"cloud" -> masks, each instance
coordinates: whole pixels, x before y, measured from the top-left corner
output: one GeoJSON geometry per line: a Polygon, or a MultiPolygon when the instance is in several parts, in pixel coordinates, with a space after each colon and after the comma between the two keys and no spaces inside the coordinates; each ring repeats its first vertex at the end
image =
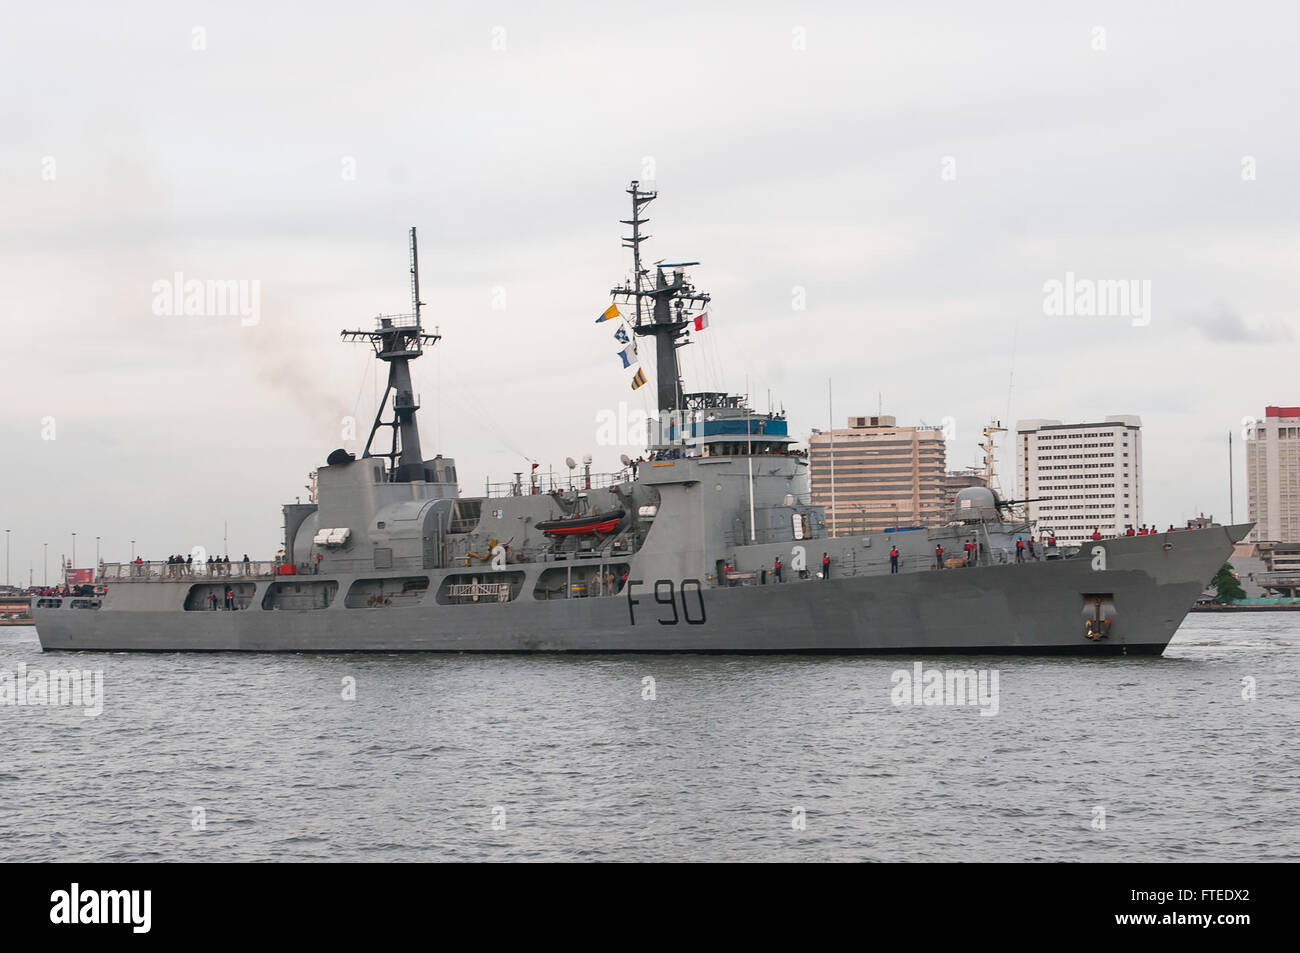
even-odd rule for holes
{"type": "Polygon", "coordinates": [[[1256,344],[1293,340],[1292,328],[1279,320],[1266,324],[1247,324],[1238,312],[1220,301],[1210,311],[1190,314],[1188,323],[1202,332],[1209,341],[1223,343],[1256,344]]]}

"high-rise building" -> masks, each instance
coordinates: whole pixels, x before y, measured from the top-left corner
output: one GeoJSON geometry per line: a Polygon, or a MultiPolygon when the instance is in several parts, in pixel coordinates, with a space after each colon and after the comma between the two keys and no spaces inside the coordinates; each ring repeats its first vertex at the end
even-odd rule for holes
{"type": "Polygon", "coordinates": [[[1262,419],[1246,429],[1246,455],[1248,498],[1248,518],[1257,523],[1249,539],[1256,542],[1300,543],[1300,407],[1267,406],[1262,419]]]}
{"type": "Polygon", "coordinates": [[[950,514],[945,487],[946,463],[944,434],[939,427],[898,427],[894,416],[849,417],[847,428],[813,433],[809,442],[811,492],[813,505],[825,506],[828,531],[833,535],[877,532],[897,526],[934,526],[946,523],[950,514]]]}
{"type": "Polygon", "coordinates": [[[952,503],[960,490],[972,487],[986,487],[988,483],[987,478],[975,469],[967,469],[960,471],[953,471],[946,473],[944,481],[944,488],[945,502],[952,503]]]}
{"type": "Polygon", "coordinates": [[[1034,419],[1017,422],[1018,485],[1021,499],[1034,501],[1027,504],[1029,518],[1037,520],[1040,532],[1053,531],[1059,543],[1081,543],[1097,529],[1104,536],[1121,536],[1129,526],[1136,528],[1143,524],[1142,505],[1141,421],[1136,415],[1112,415],[1099,422],[1066,424],[1058,420],[1034,419]]]}

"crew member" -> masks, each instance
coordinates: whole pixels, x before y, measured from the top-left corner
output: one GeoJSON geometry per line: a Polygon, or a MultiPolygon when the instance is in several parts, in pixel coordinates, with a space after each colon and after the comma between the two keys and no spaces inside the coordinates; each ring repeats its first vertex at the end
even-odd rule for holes
{"type": "Polygon", "coordinates": [[[823,581],[829,579],[830,571],[830,559],[827,553],[823,553],[822,562],[822,575],[823,581]]]}
{"type": "Polygon", "coordinates": [[[774,562],[773,574],[776,582],[780,584],[781,580],[782,564],[779,556],[776,556],[774,562]]]}
{"type": "Polygon", "coordinates": [[[1018,536],[1016,542],[1016,561],[1019,563],[1024,561],[1024,545],[1023,537],[1018,536]]]}
{"type": "Polygon", "coordinates": [[[1092,540],[1096,541],[1101,539],[1101,536],[1099,532],[1099,527],[1096,527],[1090,537],[1092,540]]]}
{"type": "Polygon", "coordinates": [[[897,574],[899,570],[899,553],[895,545],[894,547],[891,547],[890,556],[890,566],[892,574],[897,574]]]}
{"type": "Polygon", "coordinates": [[[936,568],[941,569],[943,568],[943,558],[944,552],[941,545],[936,545],[936,568]]]}

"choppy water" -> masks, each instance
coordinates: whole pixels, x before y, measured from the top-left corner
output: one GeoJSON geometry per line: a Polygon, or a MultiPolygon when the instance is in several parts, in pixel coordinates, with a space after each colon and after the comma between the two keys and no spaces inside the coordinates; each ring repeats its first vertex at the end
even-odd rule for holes
{"type": "Polygon", "coordinates": [[[818,657],[42,654],[32,628],[0,628],[0,670],[101,669],[105,704],[98,718],[69,707],[0,707],[0,857],[7,861],[60,860],[1049,860],[1295,860],[1300,854],[1295,733],[1300,714],[1300,613],[1190,616],[1163,659],[923,658],[925,666],[998,670],[998,714],[982,717],[978,707],[893,705],[891,673],[912,666],[909,658],[818,657]],[[342,699],[345,678],[355,678],[355,700],[342,699]],[[1255,680],[1256,698],[1242,698],[1246,678],[1255,680]],[[654,678],[655,699],[645,699],[645,678],[654,678]]]}

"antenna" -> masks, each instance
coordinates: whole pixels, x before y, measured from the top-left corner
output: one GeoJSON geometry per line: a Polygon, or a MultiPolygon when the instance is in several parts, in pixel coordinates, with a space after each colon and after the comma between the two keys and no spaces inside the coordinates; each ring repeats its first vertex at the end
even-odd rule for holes
{"type": "Polygon", "coordinates": [[[633,275],[636,313],[635,325],[639,327],[642,323],[642,307],[641,300],[643,271],[640,256],[640,243],[651,236],[641,236],[640,226],[650,221],[640,217],[640,208],[657,198],[657,191],[641,192],[638,180],[632,180],[630,187],[627,191],[633,197],[633,217],[629,220],[620,220],[621,224],[631,225],[633,230],[632,237],[623,237],[623,247],[633,249],[634,265],[633,275]]]}
{"type": "MultiPolygon", "coordinates": [[[[1235,499],[1234,484],[1233,461],[1233,451],[1232,430],[1228,431],[1228,459],[1229,481],[1230,513],[1230,520],[1229,525],[1235,525],[1235,499]]],[[[1249,451],[1248,453],[1248,467],[1249,465],[1249,451]]]]}
{"type": "Polygon", "coordinates": [[[418,254],[417,231],[413,225],[410,229],[410,268],[412,292],[413,313],[415,318],[417,328],[421,328],[421,308],[424,303],[420,300],[419,287],[418,254]]]}
{"type": "Polygon", "coordinates": [[[832,538],[836,536],[837,512],[835,502],[834,440],[833,395],[833,380],[828,377],[828,421],[830,472],[831,518],[831,529],[830,534],[832,538]]]}

